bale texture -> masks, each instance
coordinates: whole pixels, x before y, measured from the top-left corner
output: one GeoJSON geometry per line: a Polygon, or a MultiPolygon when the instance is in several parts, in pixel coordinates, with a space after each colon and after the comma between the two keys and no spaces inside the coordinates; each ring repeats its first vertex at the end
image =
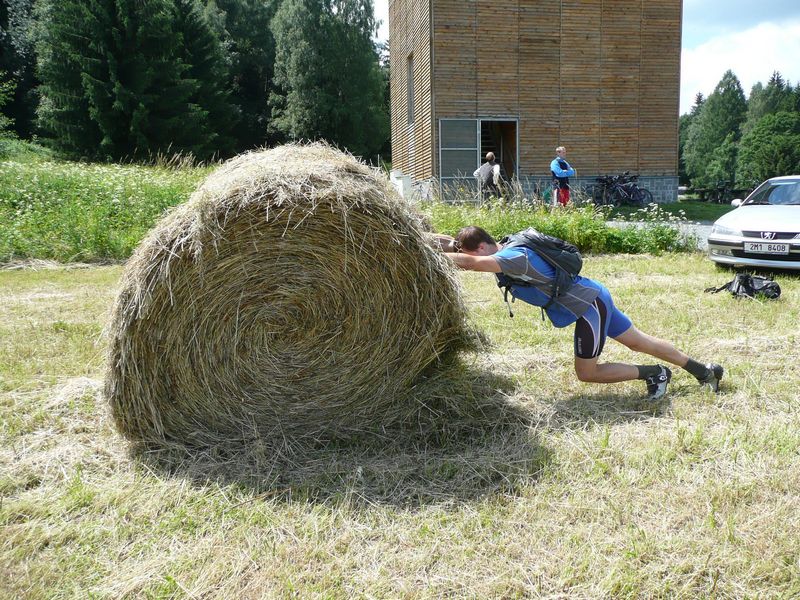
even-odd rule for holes
{"type": "Polygon", "coordinates": [[[448,261],[427,247],[422,218],[393,190],[384,176],[348,155],[322,144],[288,146],[245,154],[228,161],[208,177],[186,203],[176,208],[151,231],[128,261],[108,329],[110,339],[105,394],[118,429],[128,438],[139,441],[176,440],[193,444],[265,436],[339,432],[405,418],[418,409],[411,389],[424,369],[465,342],[465,313],[457,281],[448,261]]]}

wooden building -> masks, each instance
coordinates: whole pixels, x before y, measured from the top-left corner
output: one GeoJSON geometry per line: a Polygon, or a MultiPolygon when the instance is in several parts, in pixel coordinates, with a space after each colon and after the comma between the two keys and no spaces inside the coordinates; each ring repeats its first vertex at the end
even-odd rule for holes
{"type": "Polygon", "coordinates": [[[525,188],[550,178],[549,167],[556,146],[564,145],[581,182],[594,182],[594,176],[632,171],[660,202],[674,200],[677,196],[679,92],[682,0],[501,0],[493,3],[470,0],[390,0],[392,166],[417,181],[472,183],[472,173],[489,149],[500,158],[507,177],[518,178],[525,188]]]}

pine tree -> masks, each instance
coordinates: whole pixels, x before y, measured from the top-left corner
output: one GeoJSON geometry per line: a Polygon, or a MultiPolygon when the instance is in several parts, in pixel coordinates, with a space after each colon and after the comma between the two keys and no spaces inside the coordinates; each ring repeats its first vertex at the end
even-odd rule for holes
{"type": "Polygon", "coordinates": [[[101,158],[144,157],[157,153],[190,152],[201,158],[206,158],[225,148],[226,115],[234,112],[220,86],[223,67],[217,41],[193,0],[49,0],[43,12],[44,34],[39,45],[42,100],[39,112],[41,125],[52,137],[57,146],[70,153],[101,158]]]}
{"type": "Polygon", "coordinates": [[[705,101],[703,93],[697,93],[695,97],[695,102],[689,113],[684,114],[679,117],[679,180],[682,185],[689,184],[689,179],[686,171],[685,158],[685,148],[687,141],[690,128],[692,123],[702,108],[705,101]]]}
{"type": "Polygon", "coordinates": [[[197,87],[189,100],[203,112],[203,126],[207,136],[199,154],[205,156],[216,153],[225,157],[234,153],[236,145],[232,132],[241,115],[239,107],[233,104],[229,87],[228,74],[224,52],[219,39],[211,27],[196,0],[175,0],[175,28],[180,37],[178,56],[181,61],[188,66],[185,76],[197,82],[197,87]]]}
{"type": "Polygon", "coordinates": [[[40,104],[38,108],[39,125],[45,133],[50,135],[54,146],[75,153],[94,152],[100,144],[102,134],[98,126],[89,116],[90,103],[83,89],[81,55],[75,48],[82,45],[88,49],[93,37],[87,21],[91,14],[88,7],[77,1],[42,1],[37,7],[38,19],[42,26],[37,45],[38,62],[37,67],[39,78],[42,82],[40,89],[40,104]]]}
{"type": "Polygon", "coordinates": [[[38,97],[36,90],[38,82],[35,76],[35,63],[34,40],[35,22],[33,16],[33,0],[3,0],[0,4],[0,70],[5,71],[6,78],[15,89],[1,112],[13,123],[16,134],[24,138],[30,137],[34,131],[35,113],[38,97]]]}
{"type": "Polygon", "coordinates": [[[742,135],[750,131],[753,127],[763,116],[781,111],[792,110],[792,89],[783,78],[779,72],[775,70],[765,87],[759,82],[753,86],[747,104],[747,111],[746,118],[742,126],[742,135]]]}
{"type": "Polygon", "coordinates": [[[724,180],[733,182],[735,175],[733,168],[735,161],[731,162],[729,158],[711,157],[715,150],[727,142],[735,148],[741,135],[740,127],[744,120],[747,107],[743,91],[737,77],[730,70],[725,73],[713,92],[703,104],[688,129],[684,156],[687,173],[695,187],[705,187],[715,185],[721,180],[719,170],[712,174],[708,170],[709,162],[714,158],[731,168],[725,174],[724,180]]]}

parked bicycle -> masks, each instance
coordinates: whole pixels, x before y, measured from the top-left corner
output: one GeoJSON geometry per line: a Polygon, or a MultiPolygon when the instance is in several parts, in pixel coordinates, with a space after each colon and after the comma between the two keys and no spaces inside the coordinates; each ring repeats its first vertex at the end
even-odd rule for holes
{"type": "Polygon", "coordinates": [[[602,176],[595,179],[599,184],[595,186],[594,199],[595,204],[602,206],[608,205],[617,206],[625,205],[641,207],[653,202],[653,197],[651,192],[645,188],[639,187],[638,182],[638,175],[631,175],[628,170],[621,175],[611,176],[602,176]]]}

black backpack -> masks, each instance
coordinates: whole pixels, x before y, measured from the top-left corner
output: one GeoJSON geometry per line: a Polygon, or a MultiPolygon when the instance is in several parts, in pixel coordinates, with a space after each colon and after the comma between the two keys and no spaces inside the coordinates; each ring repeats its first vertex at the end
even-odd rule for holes
{"type": "Polygon", "coordinates": [[[721,291],[728,291],[735,297],[744,297],[753,299],[757,297],[763,297],[769,299],[777,299],[781,293],[781,289],[778,283],[768,278],[764,277],[751,275],[747,273],[737,273],[733,280],[719,287],[712,287],[705,289],[705,292],[717,293],[721,291]]]}
{"type": "MultiPolygon", "coordinates": [[[[580,273],[583,263],[581,255],[577,247],[570,243],[555,237],[540,232],[532,227],[517,233],[504,237],[500,241],[504,248],[522,246],[533,250],[549,264],[556,269],[548,302],[542,307],[542,311],[550,307],[554,301],[569,290],[574,284],[574,278],[580,273]]],[[[498,287],[504,290],[504,298],[509,307],[509,315],[514,317],[507,296],[512,285],[521,286],[531,286],[531,283],[499,272],[498,277],[498,287]]]]}

